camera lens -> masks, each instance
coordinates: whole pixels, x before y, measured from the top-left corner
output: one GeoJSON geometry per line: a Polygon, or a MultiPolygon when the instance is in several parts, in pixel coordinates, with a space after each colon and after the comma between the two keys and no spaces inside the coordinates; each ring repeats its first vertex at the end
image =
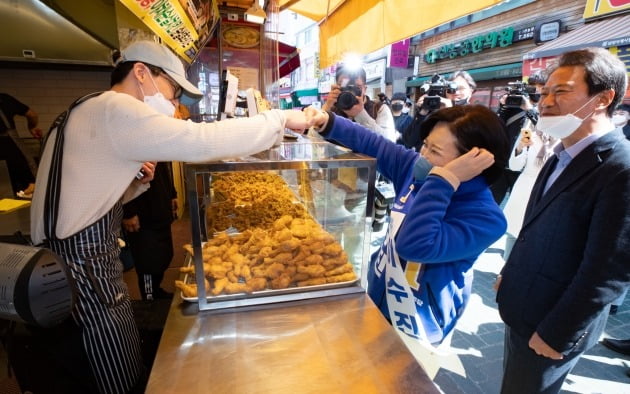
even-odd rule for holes
{"type": "Polygon", "coordinates": [[[358,101],[355,95],[351,92],[347,91],[343,91],[338,96],[336,105],[339,109],[344,110],[348,110],[358,103],[358,101]]]}

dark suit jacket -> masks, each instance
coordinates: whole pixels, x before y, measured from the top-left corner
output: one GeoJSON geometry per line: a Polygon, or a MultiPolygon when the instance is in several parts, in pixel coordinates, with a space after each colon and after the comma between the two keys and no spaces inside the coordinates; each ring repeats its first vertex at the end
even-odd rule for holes
{"type": "Polygon", "coordinates": [[[555,156],[546,163],[536,180],[527,208],[522,229],[502,273],[503,278],[497,296],[501,317],[511,329],[528,339],[536,331],[546,343],[557,351],[566,353],[572,350],[586,350],[596,342],[604,327],[608,312],[608,306],[630,282],[630,143],[618,129],[603,136],[586,148],[572,160],[545,195],[541,196],[545,184],[557,160],[555,156]]]}

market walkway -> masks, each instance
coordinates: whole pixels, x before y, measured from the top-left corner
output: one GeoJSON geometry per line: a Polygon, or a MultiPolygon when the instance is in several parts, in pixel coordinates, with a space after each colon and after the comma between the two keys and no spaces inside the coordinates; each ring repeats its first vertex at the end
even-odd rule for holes
{"type": "MultiPolygon", "coordinates": [[[[465,370],[465,376],[443,369],[438,372],[434,381],[447,394],[463,393],[468,394],[490,394],[499,393],[502,373],[503,343],[504,327],[499,317],[492,284],[504,261],[498,253],[484,253],[474,266],[473,294],[468,308],[458,324],[452,342],[452,346],[458,354],[465,370]]],[[[630,358],[616,353],[599,344],[584,355],[563,385],[561,393],[630,393],[630,378],[625,374],[630,365],[630,358]]],[[[630,296],[619,309],[616,315],[610,316],[604,336],[623,339],[630,338],[630,296]]],[[[501,249],[501,240],[492,246],[501,249]]]]}

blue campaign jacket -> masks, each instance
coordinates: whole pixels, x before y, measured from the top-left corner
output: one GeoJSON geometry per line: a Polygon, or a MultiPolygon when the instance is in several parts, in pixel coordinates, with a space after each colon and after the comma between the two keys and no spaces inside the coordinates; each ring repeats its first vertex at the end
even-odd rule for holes
{"type": "MultiPolygon", "coordinates": [[[[472,287],[472,265],[483,251],[505,233],[507,224],[502,212],[494,201],[484,178],[479,176],[461,184],[456,193],[448,182],[436,175],[429,175],[426,180],[416,181],[413,176],[413,168],[419,153],[391,142],[360,126],[345,119],[331,116],[329,123],[322,133],[325,138],[338,142],[356,151],[376,158],[378,171],[393,182],[396,192],[394,210],[398,209],[407,214],[395,238],[397,254],[404,270],[408,261],[423,263],[418,287],[412,290],[416,298],[422,301],[417,309],[430,342],[439,343],[452,329],[466,306],[472,287]],[[405,204],[399,203],[402,196],[408,196],[405,204]],[[408,193],[412,182],[415,188],[408,193]]],[[[372,256],[368,273],[368,294],[389,320],[389,312],[385,295],[385,276],[378,268],[377,262],[384,248],[372,256]]]]}

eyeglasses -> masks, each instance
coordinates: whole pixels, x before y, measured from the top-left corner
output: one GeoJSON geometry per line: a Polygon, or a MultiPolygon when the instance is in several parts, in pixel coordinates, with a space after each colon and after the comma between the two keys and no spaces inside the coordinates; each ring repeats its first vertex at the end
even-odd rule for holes
{"type": "Polygon", "coordinates": [[[164,72],[161,72],[160,75],[164,77],[171,86],[173,87],[174,97],[173,99],[175,99],[179,100],[183,93],[183,90],[179,84],[172,79],[169,75],[164,72]]]}

